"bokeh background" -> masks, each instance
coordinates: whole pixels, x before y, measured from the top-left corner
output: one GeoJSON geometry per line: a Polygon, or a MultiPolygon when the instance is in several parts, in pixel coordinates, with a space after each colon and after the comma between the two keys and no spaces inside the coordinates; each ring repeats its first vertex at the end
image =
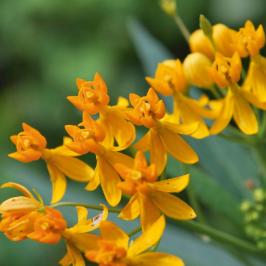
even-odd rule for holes
{"type": "MultiPolygon", "coordinates": [[[[9,180],[20,182],[41,192],[47,201],[50,197],[50,185],[45,166],[40,162],[25,165],[7,158],[7,154],[15,149],[9,140],[9,136],[20,131],[22,122],[27,122],[41,131],[47,137],[50,148],[61,144],[65,124],[77,123],[80,119],[80,115],[71,104],[67,103],[66,96],[76,94],[75,78],[91,79],[96,71],[100,72],[106,80],[113,104],[119,95],[126,96],[131,92],[144,93],[147,87],[144,78],[147,73],[151,75],[159,60],[171,56],[183,58],[188,51],[188,47],[172,20],[161,11],[157,1],[153,0],[77,0],[73,1],[53,0],[0,0],[0,184],[9,180]]],[[[212,23],[222,22],[233,27],[239,27],[248,18],[265,25],[266,5],[265,0],[179,0],[179,12],[191,31],[197,28],[199,14],[205,14],[212,23]]],[[[248,265],[236,255],[210,242],[203,242],[199,237],[182,230],[175,234],[171,233],[171,225],[161,244],[162,250],[168,250],[184,258],[189,266],[227,265],[248,265]]],[[[27,241],[16,243],[9,242],[5,237],[0,235],[0,265],[25,265],[54,266],[64,254],[64,245],[49,246],[27,241]]],[[[71,200],[98,203],[101,198],[101,192],[95,192],[92,196],[83,190],[83,185],[69,182],[69,189],[65,199],[71,200]]],[[[225,224],[230,232],[231,225],[226,222],[226,217],[221,213],[215,224],[223,228],[225,224]]],[[[63,210],[73,223],[75,219],[73,210],[63,210]]],[[[0,192],[1,201],[13,192],[4,190],[0,192]]],[[[221,165],[218,161],[208,173],[216,173],[221,165]]],[[[233,150],[233,156],[241,160],[238,150],[233,150]]],[[[250,169],[245,172],[246,178],[253,173],[250,169]]],[[[206,158],[211,155],[208,150],[204,153],[206,158]]],[[[235,193],[234,185],[227,188],[235,193]]],[[[253,165],[249,164],[245,167],[253,169],[253,165]]],[[[217,177],[218,181],[222,179],[222,173],[217,177]]],[[[205,162],[205,168],[209,167],[205,162]]]]}

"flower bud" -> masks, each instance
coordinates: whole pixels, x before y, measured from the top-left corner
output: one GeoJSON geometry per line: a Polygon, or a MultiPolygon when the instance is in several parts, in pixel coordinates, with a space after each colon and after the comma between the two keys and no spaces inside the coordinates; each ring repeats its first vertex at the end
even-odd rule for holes
{"type": "Polygon", "coordinates": [[[204,54],[198,53],[190,53],[185,59],[183,65],[185,75],[190,84],[203,88],[207,88],[211,86],[213,82],[210,73],[211,66],[212,64],[208,57],[207,58],[204,54]]]}
{"type": "Polygon", "coordinates": [[[175,16],[176,12],[176,0],[161,0],[160,3],[160,5],[162,9],[167,15],[171,16],[175,16]]]}

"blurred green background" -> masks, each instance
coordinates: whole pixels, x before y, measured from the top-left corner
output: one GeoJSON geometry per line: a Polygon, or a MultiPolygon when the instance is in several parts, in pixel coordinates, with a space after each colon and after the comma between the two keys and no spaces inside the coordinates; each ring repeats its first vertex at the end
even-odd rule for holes
{"type": "MultiPolygon", "coordinates": [[[[28,186],[36,188],[48,202],[50,195],[50,184],[45,167],[41,162],[22,164],[7,158],[7,154],[15,149],[9,140],[9,136],[20,131],[22,122],[27,122],[41,131],[47,137],[50,148],[61,144],[65,124],[78,123],[80,115],[71,104],[67,103],[66,96],[76,94],[75,78],[91,79],[96,71],[100,72],[106,80],[113,104],[119,95],[126,96],[131,92],[143,93],[147,87],[144,80],[145,75],[152,74],[157,62],[170,56],[184,58],[189,49],[172,20],[161,11],[156,0],[78,0],[74,1],[52,0],[0,0],[0,177],[1,183],[12,180],[19,181],[28,186]]],[[[238,28],[248,18],[264,24],[266,16],[265,1],[261,0],[179,0],[179,11],[191,32],[198,27],[198,15],[204,13],[213,23],[221,22],[238,28]]],[[[170,224],[161,244],[161,250],[172,252],[184,258],[189,266],[228,265],[249,265],[237,255],[222,249],[211,242],[204,242],[198,237],[180,229],[178,233],[171,233],[174,227],[170,224]]],[[[243,176],[237,171],[237,164],[225,168],[217,157],[227,154],[228,150],[220,151],[220,155],[212,154],[217,144],[216,150],[225,145],[214,139],[213,143],[205,143],[201,166],[211,175],[216,175],[217,184],[211,184],[219,188],[224,171],[227,175],[232,172],[232,183],[224,184],[225,190],[232,192],[228,196],[228,206],[233,200],[236,207],[245,192],[242,186],[240,190],[238,185],[253,174],[255,168],[248,158],[239,154],[238,147],[230,147],[231,155],[241,163],[246,158],[247,164],[243,176]],[[217,162],[208,161],[211,156],[217,158],[217,162]]],[[[25,265],[54,266],[64,254],[64,245],[52,246],[43,245],[29,241],[13,243],[0,235],[0,265],[25,265]]],[[[101,201],[101,192],[88,193],[83,190],[83,185],[69,182],[69,188],[65,199],[97,203],[101,201]]],[[[213,218],[213,225],[222,227],[226,224],[229,232],[233,226],[227,219],[226,213],[230,211],[225,208],[213,218]]],[[[71,221],[75,220],[74,211],[69,209],[64,211],[71,221]]],[[[5,199],[12,192],[4,190],[0,193],[1,200],[5,199]]],[[[249,258],[250,265],[266,265],[258,263],[249,258]]],[[[208,200],[202,198],[202,202],[207,205],[208,200]]],[[[198,191],[205,189],[197,186],[198,191]]]]}

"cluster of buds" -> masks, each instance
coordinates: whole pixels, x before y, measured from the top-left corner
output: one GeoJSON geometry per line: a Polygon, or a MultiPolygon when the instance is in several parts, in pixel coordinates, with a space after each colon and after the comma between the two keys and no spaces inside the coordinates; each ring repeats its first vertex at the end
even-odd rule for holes
{"type": "Polygon", "coordinates": [[[257,188],[252,191],[252,200],[246,200],[242,202],[241,207],[241,211],[243,212],[245,225],[245,231],[248,237],[254,241],[257,245],[259,249],[266,250],[266,219],[265,221],[266,213],[266,190],[264,190],[260,188],[257,188]]]}

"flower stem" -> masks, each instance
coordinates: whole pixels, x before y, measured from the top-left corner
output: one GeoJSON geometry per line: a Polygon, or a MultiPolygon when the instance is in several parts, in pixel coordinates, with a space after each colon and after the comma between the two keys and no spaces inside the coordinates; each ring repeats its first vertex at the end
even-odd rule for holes
{"type": "Polygon", "coordinates": [[[173,17],[176,24],[180,30],[183,36],[187,42],[188,43],[189,43],[190,33],[183,21],[179,15],[177,15],[173,16],[173,17]]]}
{"type": "MultiPolygon", "coordinates": [[[[100,206],[93,205],[89,204],[87,204],[76,202],[60,202],[58,203],[52,204],[49,206],[53,208],[57,207],[74,206],[79,206],[84,207],[90,209],[98,210],[102,210],[104,209],[100,206]]],[[[109,209],[108,207],[109,212],[118,213],[120,213],[121,210],[119,209],[110,207],[109,209]]]]}
{"type": "Polygon", "coordinates": [[[207,235],[213,239],[220,242],[224,243],[229,244],[242,250],[247,252],[265,257],[266,257],[266,253],[260,250],[253,244],[249,242],[239,238],[227,233],[220,231],[209,226],[192,221],[187,221],[189,222],[177,222],[175,223],[187,229],[189,229],[193,231],[198,233],[207,235]]]}

